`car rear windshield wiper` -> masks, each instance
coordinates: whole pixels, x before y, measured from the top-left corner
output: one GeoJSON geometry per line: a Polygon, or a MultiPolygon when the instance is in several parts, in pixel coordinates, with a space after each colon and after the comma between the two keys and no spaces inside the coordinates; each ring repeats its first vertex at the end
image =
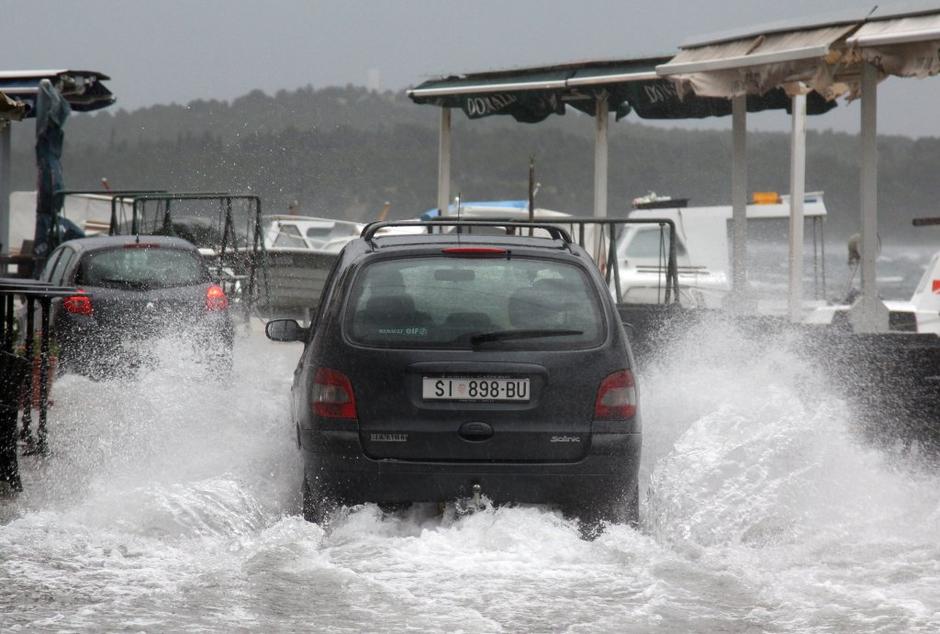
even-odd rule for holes
{"type": "Polygon", "coordinates": [[[518,339],[524,339],[548,337],[573,336],[583,334],[583,330],[561,329],[516,329],[512,330],[502,330],[476,334],[470,337],[470,343],[474,346],[484,343],[518,339]]]}

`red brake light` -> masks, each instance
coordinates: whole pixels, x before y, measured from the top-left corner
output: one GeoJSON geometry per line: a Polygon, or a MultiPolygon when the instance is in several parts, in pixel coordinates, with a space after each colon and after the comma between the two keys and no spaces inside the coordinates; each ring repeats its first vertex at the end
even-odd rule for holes
{"type": "Polygon", "coordinates": [[[632,373],[628,370],[621,370],[607,376],[602,382],[597,393],[594,416],[595,420],[625,420],[636,416],[637,403],[635,383],[632,373]]]}
{"type": "MultiPolygon", "coordinates": [[[[93,307],[90,296],[83,294],[79,294],[67,297],[63,301],[63,307],[67,312],[72,314],[89,315],[93,315],[93,307]]],[[[79,293],[85,293],[80,288],[79,293]]]]}
{"type": "Polygon", "coordinates": [[[207,289],[206,298],[206,310],[213,311],[225,310],[228,306],[228,300],[222,288],[217,285],[212,285],[207,289]]]}
{"type": "Polygon", "coordinates": [[[353,420],[357,418],[357,412],[355,400],[351,383],[347,376],[336,370],[321,367],[315,372],[312,394],[312,404],[314,412],[317,416],[353,420]]]}
{"type": "Polygon", "coordinates": [[[145,249],[158,248],[161,246],[156,243],[148,243],[135,242],[131,243],[128,243],[123,246],[123,248],[128,249],[145,249]]]}
{"type": "Polygon", "coordinates": [[[446,255],[483,256],[500,256],[505,255],[509,252],[506,249],[493,247],[451,247],[442,249],[442,253],[446,255]]]}

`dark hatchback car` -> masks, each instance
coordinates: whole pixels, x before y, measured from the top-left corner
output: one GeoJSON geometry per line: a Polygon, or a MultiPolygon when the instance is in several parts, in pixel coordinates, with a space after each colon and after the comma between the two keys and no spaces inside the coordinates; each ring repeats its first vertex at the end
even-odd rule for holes
{"type": "Polygon", "coordinates": [[[59,365],[61,369],[97,377],[123,372],[146,361],[151,339],[168,335],[181,335],[195,347],[196,359],[220,374],[226,374],[231,368],[234,331],[226,296],[222,289],[211,281],[208,267],[194,245],[180,238],[157,236],[113,236],[76,239],[65,242],[51,253],[40,279],[54,283],[78,288],[88,294],[55,300],[52,309],[52,326],[59,349],[59,365]]]}
{"type": "Polygon", "coordinates": [[[549,237],[436,234],[376,237],[374,224],[345,248],[330,275],[312,324],[306,329],[291,320],[273,320],[266,325],[269,339],[306,342],[292,386],[292,413],[304,459],[303,507],[305,518],[320,522],[335,504],[441,502],[472,496],[475,487],[493,502],[552,503],[581,518],[637,522],[641,426],[629,344],[615,306],[592,259],[563,232],[552,229],[549,237]]]}

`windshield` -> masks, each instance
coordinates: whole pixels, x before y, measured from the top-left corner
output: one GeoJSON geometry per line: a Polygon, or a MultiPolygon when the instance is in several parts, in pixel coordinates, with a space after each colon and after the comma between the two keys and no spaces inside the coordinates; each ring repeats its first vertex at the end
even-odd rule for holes
{"type": "Polygon", "coordinates": [[[163,247],[144,247],[128,248],[123,247],[92,252],[82,262],[77,283],[82,285],[94,287],[143,289],[164,288],[202,284],[208,281],[208,275],[204,263],[197,252],[163,247]]]}
{"type": "Polygon", "coordinates": [[[434,347],[456,348],[485,347],[506,347],[532,349],[560,349],[583,348],[597,345],[605,335],[603,313],[589,278],[578,266],[558,261],[529,258],[459,258],[440,256],[379,261],[367,266],[357,277],[346,311],[346,330],[352,341],[368,345],[411,348],[434,347]]]}

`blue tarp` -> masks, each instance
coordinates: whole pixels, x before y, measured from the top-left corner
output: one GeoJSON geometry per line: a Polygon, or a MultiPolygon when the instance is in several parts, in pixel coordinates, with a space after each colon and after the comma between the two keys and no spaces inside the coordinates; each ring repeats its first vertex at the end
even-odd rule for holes
{"type": "MultiPolygon", "coordinates": [[[[54,191],[64,189],[61,163],[64,135],[63,127],[71,111],[69,104],[47,78],[40,82],[36,102],[36,154],[38,173],[37,196],[37,210],[33,252],[38,261],[35,270],[37,277],[41,269],[41,264],[48,255],[50,244],[50,236],[54,218],[59,210],[54,208],[54,191]]],[[[59,196],[59,206],[62,200],[59,196]]]]}
{"type": "MultiPolygon", "coordinates": [[[[466,202],[461,202],[461,208],[503,208],[528,209],[528,202],[524,200],[504,200],[502,201],[466,202]]],[[[432,208],[421,214],[419,218],[425,221],[440,217],[440,210],[436,208],[432,208]]],[[[457,205],[452,203],[448,209],[448,215],[456,215],[457,209],[457,205]]]]}

